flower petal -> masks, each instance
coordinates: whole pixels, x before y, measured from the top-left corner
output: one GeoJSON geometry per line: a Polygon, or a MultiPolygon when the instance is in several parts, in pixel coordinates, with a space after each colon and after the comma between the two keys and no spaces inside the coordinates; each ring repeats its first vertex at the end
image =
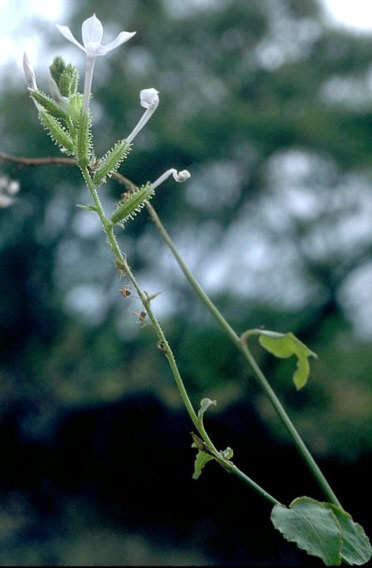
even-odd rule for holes
{"type": "Polygon", "coordinates": [[[101,44],[102,39],[103,35],[103,27],[101,21],[97,18],[95,14],[93,16],[85,20],[82,25],[82,35],[83,43],[86,48],[91,44],[93,44],[97,46],[101,44]]]}
{"type": "Polygon", "coordinates": [[[66,26],[57,24],[56,27],[65,38],[74,44],[85,52],[86,52],[85,48],[75,39],[70,29],[66,26]]]}
{"type": "Polygon", "coordinates": [[[122,44],[126,42],[133,37],[136,33],[137,32],[131,32],[121,31],[115,39],[106,45],[100,47],[104,50],[104,53],[97,53],[97,55],[103,55],[114,49],[122,44]]]}

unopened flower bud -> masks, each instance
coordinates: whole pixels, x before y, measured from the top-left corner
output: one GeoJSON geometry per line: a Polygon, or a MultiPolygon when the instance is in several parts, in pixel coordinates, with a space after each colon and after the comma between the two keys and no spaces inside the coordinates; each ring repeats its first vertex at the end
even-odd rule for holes
{"type": "Polygon", "coordinates": [[[34,70],[31,62],[26,52],[25,51],[23,58],[23,67],[26,80],[27,87],[33,90],[37,90],[36,78],[34,70]]]}
{"type": "Polygon", "coordinates": [[[191,175],[189,171],[188,170],[184,170],[177,172],[177,170],[173,168],[172,168],[163,173],[156,181],[152,183],[152,188],[155,189],[167,179],[172,175],[175,181],[181,183],[185,181],[191,177],[191,175]]]}
{"type": "Polygon", "coordinates": [[[159,91],[153,88],[148,88],[150,89],[144,89],[140,91],[140,103],[143,108],[148,109],[155,110],[157,107],[159,103],[159,91]]]}
{"type": "Polygon", "coordinates": [[[152,87],[148,89],[144,89],[140,91],[140,103],[143,108],[145,108],[145,111],[140,119],[132,131],[126,139],[129,144],[133,142],[134,139],[147,123],[157,108],[159,104],[159,100],[158,91],[152,87]]]}
{"type": "Polygon", "coordinates": [[[183,170],[178,172],[176,171],[175,170],[172,174],[175,181],[178,182],[182,183],[183,182],[190,178],[191,176],[190,172],[187,170],[183,170]]]}

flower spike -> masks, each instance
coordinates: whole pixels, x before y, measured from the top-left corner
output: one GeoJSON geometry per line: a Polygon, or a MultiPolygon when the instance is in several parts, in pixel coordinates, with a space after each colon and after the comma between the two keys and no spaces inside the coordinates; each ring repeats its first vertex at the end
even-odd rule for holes
{"type": "Polygon", "coordinates": [[[146,109],[139,121],[132,131],[126,139],[128,143],[131,143],[133,140],[144,127],[158,107],[160,99],[159,98],[159,91],[153,88],[145,89],[140,91],[140,103],[142,107],[146,109]]]}

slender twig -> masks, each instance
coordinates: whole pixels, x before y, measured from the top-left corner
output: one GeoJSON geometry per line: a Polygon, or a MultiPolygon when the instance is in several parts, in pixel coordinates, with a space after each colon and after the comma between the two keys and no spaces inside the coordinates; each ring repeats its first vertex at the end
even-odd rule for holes
{"type": "Polygon", "coordinates": [[[70,166],[78,164],[75,159],[62,157],[55,157],[53,156],[49,157],[35,158],[21,157],[15,156],[0,152],[0,159],[7,162],[16,164],[22,166],[30,166],[53,165],[66,165],[70,166]]]}
{"type": "MultiPolygon", "coordinates": [[[[281,421],[292,438],[300,454],[318,482],[323,491],[333,504],[341,506],[340,502],[307,447],[269,383],[247,346],[244,338],[240,337],[230,325],[202,288],[199,283],[181,257],[172,240],[152,205],[148,202],[146,207],[154,224],[175,258],[181,270],[195,292],[219,324],[222,329],[250,364],[258,381],[270,400],[281,421]]],[[[0,152],[0,159],[21,165],[29,166],[34,165],[76,165],[76,160],[65,158],[25,158],[12,156],[0,152]]],[[[139,294],[139,290],[132,280],[129,266],[123,261],[128,277],[132,282],[148,314],[161,341],[164,341],[152,318],[153,316],[149,303],[146,307],[146,299],[139,294]]],[[[178,382],[180,377],[178,369],[172,368],[175,363],[172,353],[172,361],[168,360],[186,407],[194,424],[196,416],[194,411],[186,403],[178,382]]],[[[112,176],[132,192],[138,187],[122,174],[116,173],[112,176]]],[[[111,247],[116,257],[120,259],[119,249],[111,226],[112,236],[108,236],[111,247]]],[[[93,191],[89,187],[97,208],[95,196],[96,191],[92,183],[93,191]]],[[[103,218],[98,211],[103,224],[103,220],[108,221],[102,212],[103,218]]],[[[91,176],[86,169],[86,175],[91,176]]]]}

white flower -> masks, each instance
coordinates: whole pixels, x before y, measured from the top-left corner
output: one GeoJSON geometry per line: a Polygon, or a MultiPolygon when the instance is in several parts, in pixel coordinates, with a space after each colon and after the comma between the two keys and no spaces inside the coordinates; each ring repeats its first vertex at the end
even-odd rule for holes
{"type": "Polygon", "coordinates": [[[126,139],[128,143],[131,143],[133,140],[143,128],[149,120],[157,108],[159,104],[159,91],[153,88],[145,89],[140,91],[140,103],[142,107],[146,109],[142,116],[132,131],[126,139]]]}
{"type": "Polygon", "coordinates": [[[175,181],[181,183],[185,181],[191,177],[191,175],[189,171],[188,170],[184,170],[177,172],[177,170],[173,168],[172,168],[163,173],[156,181],[152,183],[152,187],[153,191],[155,189],[162,183],[172,175],[175,181]]]}
{"type": "Polygon", "coordinates": [[[26,52],[25,51],[23,58],[23,67],[27,85],[28,88],[35,90],[37,90],[36,78],[34,70],[31,61],[26,52]]]}
{"type": "Polygon", "coordinates": [[[8,196],[9,195],[0,194],[0,208],[5,208],[13,204],[14,200],[14,199],[8,196]]]}
{"type": "Polygon", "coordinates": [[[7,191],[9,195],[15,195],[19,192],[20,186],[19,182],[16,180],[11,180],[7,188],[7,191]]]}
{"type": "Polygon", "coordinates": [[[77,41],[68,27],[63,25],[57,25],[57,28],[64,37],[85,52],[86,56],[83,109],[87,112],[91,90],[95,60],[97,56],[102,56],[106,54],[117,47],[126,42],[134,36],[136,32],[131,32],[121,31],[113,41],[105,45],[102,45],[103,29],[102,22],[94,15],[83,22],[82,27],[82,35],[83,45],[77,41]]]}
{"type": "Polygon", "coordinates": [[[136,32],[128,32],[124,31],[120,32],[116,38],[106,45],[102,45],[103,31],[103,27],[101,22],[95,15],[85,20],[82,25],[82,35],[83,45],[76,40],[68,26],[57,24],[57,27],[61,34],[68,40],[84,51],[88,57],[93,57],[102,56],[126,42],[134,36],[136,32]]]}
{"type": "Polygon", "coordinates": [[[18,192],[20,188],[20,183],[16,180],[9,180],[9,178],[3,175],[0,179],[0,208],[4,208],[8,207],[14,203],[15,199],[13,198],[18,192]]]}

